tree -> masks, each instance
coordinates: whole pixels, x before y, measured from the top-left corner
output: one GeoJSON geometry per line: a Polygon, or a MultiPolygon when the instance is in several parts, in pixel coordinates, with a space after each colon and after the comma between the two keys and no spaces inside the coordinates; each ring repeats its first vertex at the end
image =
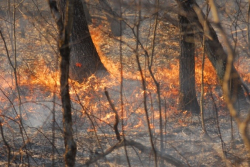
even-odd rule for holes
{"type": "Polygon", "coordinates": [[[69,75],[70,49],[69,45],[70,41],[70,34],[72,27],[73,19],[74,1],[72,0],[67,0],[64,5],[65,7],[63,11],[60,15],[57,5],[56,1],[52,0],[50,0],[49,3],[50,8],[56,22],[59,33],[58,45],[60,53],[61,58],[60,67],[61,72],[60,81],[60,91],[62,103],[63,119],[63,135],[64,139],[65,151],[64,157],[66,166],[74,166],[75,162],[76,152],[77,151],[76,144],[73,138],[72,120],[71,105],[69,90],[69,86],[68,79],[69,75]],[[65,18],[63,19],[62,14],[65,18]]]}
{"type": "Polygon", "coordinates": [[[91,16],[89,12],[89,10],[86,4],[86,1],[85,0],[81,1],[83,2],[82,5],[83,3],[83,8],[86,20],[87,20],[88,24],[91,24],[92,23],[91,16]]]}
{"type": "MultiPolygon", "coordinates": [[[[227,62],[227,54],[223,48],[219,40],[215,31],[209,22],[208,21],[206,25],[207,33],[206,31],[205,37],[206,35],[205,42],[205,50],[207,55],[215,70],[216,70],[217,76],[221,84],[222,84],[225,75],[225,71],[227,62]]],[[[180,0],[176,0],[180,8],[180,14],[185,17],[186,17],[189,22],[194,25],[195,29],[195,30],[200,41],[202,42],[204,33],[203,31],[204,29],[204,14],[199,7],[195,0],[189,0],[184,3],[180,0]]],[[[231,88],[230,91],[230,95],[235,99],[234,101],[234,105],[238,105],[239,103],[243,106],[247,105],[247,103],[245,93],[249,94],[248,93],[248,89],[243,82],[240,76],[234,66],[233,66],[231,70],[230,79],[229,84],[231,88]]]]}
{"type": "Polygon", "coordinates": [[[200,110],[196,96],[195,83],[195,51],[194,36],[192,26],[186,18],[182,16],[179,16],[180,39],[180,43],[181,51],[179,61],[179,80],[180,88],[179,101],[180,109],[183,111],[187,110],[188,111],[192,113],[199,113],[200,110]]]}
{"type": "Polygon", "coordinates": [[[103,75],[107,73],[106,69],[102,63],[94,45],[89,31],[88,24],[86,19],[84,10],[83,5],[81,0],[75,0],[74,6],[75,5],[76,6],[74,10],[74,17],[72,33],[71,40],[71,47],[72,53],[71,51],[70,68],[69,75],[71,79],[81,82],[92,74],[103,75]]]}

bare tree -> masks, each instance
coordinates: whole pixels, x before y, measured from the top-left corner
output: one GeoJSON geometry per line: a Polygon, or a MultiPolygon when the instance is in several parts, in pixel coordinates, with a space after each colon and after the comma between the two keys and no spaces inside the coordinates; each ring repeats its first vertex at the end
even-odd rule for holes
{"type": "Polygon", "coordinates": [[[58,41],[59,49],[61,57],[60,70],[61,70],[60,83],[60,92],[62,101],[63,119],[64,134],[65,152],[64,157],[66,166],[74,166],[75,162],[76,150],[76,144],[73,138],[72,120],[71,105],[70,97],[69,92],[69,85],[68,81],[69,75],[70,51],[70,38],[73,21],[74,1],[72,0],[71,1],[67,0],[64,5],[65,6],[63,16],[62,15],[58,10],[56,1],[52,0],[49,0],[49,5],[52,13],[57,24],[57,26],[59,33],[59,37],[58,41]],[[64,19],[62,19],[63,17],[64,15],[64,19]]]}

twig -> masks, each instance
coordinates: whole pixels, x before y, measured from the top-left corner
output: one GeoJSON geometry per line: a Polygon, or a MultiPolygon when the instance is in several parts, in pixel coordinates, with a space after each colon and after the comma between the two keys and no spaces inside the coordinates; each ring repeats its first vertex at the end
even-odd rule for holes
{"type": "Polygon", "coordinates": [[[206,16],[204,20],[204,26],[203,24],[204,31],[202,45],[203,46],[202,61],[201,78],[201,91],[200,104],[200,108],[201,114],[200,112],[201,117],[201,121],[203,133],[208,137],[209,137],[209,136],[206,130],[204,118],[204,73],[205,57],[205,43],[206,35],[204,34],[208,34],[207,19],[209,12],[209,7],[207,3],[207,5],[206,16]]]}
{"type": "Polygon", "coordinates": [[[171,144],[169,143],[172,148],[183,158],[188,166],[189,167],[191,167],[190,164],[189,165],[187,158],[186,160],[186,156],[185,158],[183,154],[182,156],[182,153],[175,147],[171,144]]]}
{"type": "MultiPolygon", "coordinates": [[[[12,105],[18,117],[20,122],[19,127],[22,138],[22,139],[25,146],[25,142],[24,135],[25,132],[26,137],[28,138],[28,137],[23,125],[22,118],[21,103],[22,105],[21,98],[19,84],[18,85],[17,70],[16,53],[16,36],[15,19],[15,6],[14,4],[14,9],[13,13],[14,23],[13,31],[14,31],[13,35],[14,39],[14,65],[12,62],[10,58],[9,52],[7,46],[5,39],[0,29],[0,33],[2,40],[3,40],[5,49],[9,63],[12,68],[14,72],[15,84],[18,96],[18,109],[19,113],[18,114],[13,104],[9,98],[5,95],[8,99],[12,105]],[[24,133],[22,132],[24,131],[24,133]]],[[[25,147],[25,152],[27,156],[28,163],[29,165],[29,159],[27,151],[26,146],[25,147]]],[[[3,92],[2,89],[1,91],[3,92]]],[[[3,94],[5,94],[4,92],[3,94]]]]}
{"type": "Polygon", "coordinates": [[[218,112],[214,97],[213,98],[212,92],[210,95],[212,99],[213,105],[215,110],[216,118],[216,125],[218,130],[218,134],[221,142],[221,147],[224,155],[225,157],[225,148],[224,147],[225,143],[222,138],[221,132],[219,124],[219,119],[218,112]]]}
{"type": "Polygon", "coordinates": [[[2,126],[2,122],[0,119],[0,128],[1,134],[3,141],[6,146],[8,150],[8,158],[7,156],[8,160],[8,167],[10,166],[10,162],[11,150],[10,146],[6,140],[4,136],[3,127],[2,126]]]}
{"type": "MultiPolygon", "coordinates": [[[[148,115],[147,100],[147,95],[146,90],[147,92],[146,86],[146,82],[143,73],[140,63],[139,56],[139,44],[143,47],[140,43],[139,36],[140,32],[139,31],[140,26],[141,12],[140,7],[139,10],[139,15],[138,22],[136,24],[136,34],[135,31],[132,31],[136,37],[136,60],[140,74],[141,78],[142,85],[143,91],[143,98],[144,109],[146,117],[147,125],[149,136],[150,143],[153,151],[155,163],[155,166],[157,167],[157,155],[155,149],[155,147],[153,141],[153,137],[150,125],[149,114],[148,115]]],[[[139,8],[141,5],[141,0],[139,0],[139,8]]]]}
{"type": "MultiPolygon", "coordinates": [[[[56,96],[57,82],[55,81],[54,89],[53,94],[53,101],[52,116],[52,144],[51,142],[52,146],[52,167],[56,166],[55,165],[55,148],[56,150],[55,143],[55,128],[56,118],[55,114],[56,106],[55,107],[56,96]]],[[[58,60],[57,62],[58,58],[56,61],[56,67],[58,67],[58,60]]]]}
{"type": "Polygon", "coordinates": [[[112,109],[115,114],[115,119],[114,128],[117,140],[121,141],[121,139],[120,134],[118,130],[119,118],[117,110],[116,110],[114,105],[111,100],[108,92],[106,89],[106,86],[105,88],[105,94],[110,105],[112,109]]]}
{"type": "Polygon", "coordinates": [[[87,111],[86,107],[83,107],[85,106],[81,103],[79,95],[78,95],[76,90],[74,86],[72,84],[73,89],[75,92],[75,94],[79,103],[79,104],[82,108],[84,112],[87,116],[90,121],[92,127],[94,131],[95,136],[97,140],[98,144],[101,149],[102,153],[104,152],[98,136],[97,134],[97,130],[96,130],[94,122],[91,118],[89,113],[87,111]]]}
{"type": "MultiPolygon", "coordinates": [[[[122,10],[122,6],[123,0],[119,0],[119,8],[120,12],[119,14],[121,19],[119,19],[120,33],[119,31],[120,39],[119,43],[120,55],[120,75],[121,73],[120,77],[121,81],[119,82],[121,82],[120,87],[120,99],[121,113],[122,121],[121,119],[122,124],[122,128],[123,138],[125,141],[125,137],[124,122],[124,109],[123,92],[123,57],[122,46],[122,42],[121,42],[123,38],[122,33],[123,29],[122,24],[123,26],[124,22],[122,18],[123,15],[122,10]]],[[[129,158],[127,151],[126,142],[124,145],[124,149],[127,162],[129,167],[131,166],[129,158]]]]}
{"type": "MultiPolygon", "coordinates": [[[[248,129],[248,124],[250,121],[250,114],[248,114],[244,120],[241,120],[234,106],[233,100],[232,96],[235,96],[235,94],[231,95],[230,94],[229,82],[232,76],[231,77],[231,72],[233,68],[233,63],[235,55],[235,53],[234,53],[231,45],[227,37],[225,32],[222,27],[220,23],[220,20],[218,14],[217,9],[213,0],[210,0],[210,4],[214,20],[215,24],[219,30],[222,35],[225,45],[227,49],[227,60],[225,72],[222,85],[225,100],[231,116],[235,119],[238,125],[239,131],[241,132],[244,143],[248,150],[249,156],[250,154],[250,137],[249,137],[247,129],[248,129]]],[[[249,95],[250,94],[246,95],[249,96],[249,95]]]]}
{"type": "MultiPolygon", "coordinates": [[[[164,148],[163,141],[163,127],[162,114],[161,99],[160,88],[160,84],[156,79],[154,75],[152,70],[154,54],[155,46],[156,34],[158,23],[158,18],[159,14],[160,13],[156,12],[155,16],[155,20],[153,33],[152,46],[152,50],[151,59],[149,63],[149,58],[147,55],[148,61],[148,68],[151,76],[155,84],[157,91],[158,108],[159,110],[159,120],[160,138],[160,150],[162,153],[164,148]]],[[[159,10],[159,0],[155,0],[156,5],[155,9],[156,7],[155,11],[157,11],[159,10]]],[[[161,161],[160,164],[160,166],[163,166],[163,161],[161,161]]]]}
{"type": "Polygon", "coordinates": [[[249,5],[248,10],[247,23],[247,35],[248,49],[250,52],[250,0],[249,0],[248,5],[249,5]]]}

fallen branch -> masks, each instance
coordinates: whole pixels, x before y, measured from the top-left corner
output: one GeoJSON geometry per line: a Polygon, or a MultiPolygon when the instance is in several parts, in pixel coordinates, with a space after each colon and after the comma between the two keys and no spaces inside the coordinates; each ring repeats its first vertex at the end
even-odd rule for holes
{"type": "MultiPolygon", "coordinates": [[[[133,140],[122,140],[109,148],[103,153],[102,154],[98,154],[97,156],[90,159],[86,161],[84,165],[88,166],[89,165],[103,158],[114,151],[115,149],[119,149],[121,147],[126,143],[126,146],[129,146],[134,147],[141,151],[142,153],[146,154],[150,154],[152,153],[152,149],[143,145],[140,143],[133,140]]],[[[172,165],[180,167],[185,167],[186,165],[182,162],[179,160],[178,160],[170,155],[167,154],[156,149],[155,150],[158,158],[162,159],[160,160],[164,160],[168,163],[172,165]]]]}

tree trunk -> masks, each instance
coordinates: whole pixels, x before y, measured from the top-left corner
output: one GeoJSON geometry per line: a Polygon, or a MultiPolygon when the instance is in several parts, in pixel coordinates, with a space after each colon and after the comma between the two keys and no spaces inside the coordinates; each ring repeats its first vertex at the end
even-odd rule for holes
{"type": "Polygon", "coordinates": [[[186,111],[186,110],[192,113],[199,113],[200,111],[198,103],[196,96],[195,83],[195,47],[193,30],[189,22],[185,17],[181,16],[179,16],[179,20],[180,34],[181,39],[180,40],[181,52],[179,60],[179,77],[180,87],[179,102],[179,106],[182,111],[186,111]]]}
{"type": "Polygon", "coordinates": [[[63,11],[65,11],[63,13],[59,13],[59,11],[57,7],[56,1],[52,0],[49,0],[49,5],[52,13],[57,24],[57,26],[59,33],[58,45],[61,57],[60,68],[61,73],[60,74],[60,93],[62,102],[63,120],[63,133],[65,148],[64,161],[65,159],[65,166],[69,166],[70,167],[75,165],[75,161],[76,153],[77,149],[76,144],[73,138],[72,119],[71,108],[71,104],[69,90],[69,85],[68,81],[69,75],[70,50],[70,34],[72,27],[73,19],[74,1],[72,0],[66,0],[66,2],[64,2],[65,7],[63,11]],[[65,16],[64,20],[62,19],[63,17],[61,16],[65,16]]]}
{"type": "Polygon", "coordinates": [[[86,3],[86,0],[82,0],[83,8],[86,19],[89,25],[90,24],[92,23],[91,16],[89,12],[89,10],[86,3]]]}
{"type": "Polygon", "coordinates": [[[70,70],[69,74],[71,79],[81,82],[88,77],[93,74],[102,75],[107,74],[107,71],[101,61],[94,45],[91,37],[89,31],[87,21],[85,15],[83,6],[81,0],[75,0],[74,18],[72,34],[71,39],[71,53],[70,66],[70,70]]]}
{"type": "MultiPolygon", "coordinates": [[[[224,78],[227,61],[227,55],[218,39],[217,35],[215,31],[209,22],[207,22],[207,30],[208,32],[204,35],[206,36],[205,41],[205,50],[210,61],[215,69],[220,82],[222,84],[224,78]]],[[[201,41],[202,43],[204,31],[203,33],[204,27],[204,14],[195,1],[196,0],[190,0],[183,2],[180,0],[176,0],[180,8],[180,11],[179,11],[182,16],[186,17],[191,24],[195,25],[195,30],[200,41],[201,41]]],[[[249,94],[249,90],[243,82],[240,76],[234,66],[233,67],[230,76],[231,76],[230,80],[228,84],[230,85],[231,89],[231,95],[234,99],[234,104],[238,109],[239,110],[244,109],[244,107],[248,106],[248,104],[246,98],[250,98],[245,96],[245,93],[249,94]]]]}

